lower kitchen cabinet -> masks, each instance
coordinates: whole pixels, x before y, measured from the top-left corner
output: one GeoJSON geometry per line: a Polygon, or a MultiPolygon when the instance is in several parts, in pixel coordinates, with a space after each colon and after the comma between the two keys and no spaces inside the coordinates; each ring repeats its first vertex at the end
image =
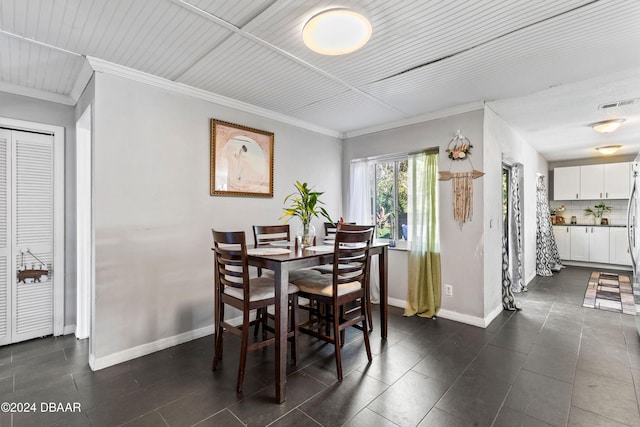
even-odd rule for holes
{"type": "Polygon", "coordinates": [[[611,264],[624,265],[631,265],[631,257],[628,244],[627,229],[626,227],[615,227],[610,229],[610,254],[609,261],[611,264]]]}
{"type": "Polygon", "coordinates": [[[572,226],[570,234],[570,260],[588,262],[609,263],[609,227],[581,226],[572,226]]]}
{"type": "Polygon", "coordinates": [[[557,245],[558,250],[559,254],[561,260],[569,260],[571,255],[571,239],[570,228],[572,227],[566,226],[561,226],[555,225],[553,227],[553,231],[557,245]]]}

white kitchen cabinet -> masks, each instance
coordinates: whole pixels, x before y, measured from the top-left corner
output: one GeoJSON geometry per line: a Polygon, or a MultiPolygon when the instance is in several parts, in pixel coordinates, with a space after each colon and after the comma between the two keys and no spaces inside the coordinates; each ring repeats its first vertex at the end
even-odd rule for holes
{"type": "Polygon", "coordinates": [[[555,238],[559,254],[561,260],[571,260],[571,235],[569,226],[557,226],[553,226],[553,231],[555,238]]]}
{"type": "Polygon", "coordinates": [[[631,179],[631,163],[620,163],[600,164],[554,168],[554,191],[553,196],[554,200],[590,200],[623,199],[629,199],[631,179]]]}
{"type": "Polygon", "coordinates": [[[600,164],[595,165],[590,165],[580,166],[580,189],[579,198],[585,200],[591,200],[602,199],[604,196],[604,165],[600,164]]]}
{"type": "Polygon", "coordinates": [[[589,227],[585,226],[572,226],[570,229],[570,260],[577,261],[583,261],[585,262],[589,261],[589,227]]]}
{"type": "Polygon", "coordinates": [[[608,227],[589,227],[589,261],[600,263],[610,263],[610,232],[608,227]]]}
{"type": "Polygon", "coordinates": [[[609,261],[611,264],[624,265],[631,265],[631,258],[628,245],[627,228],[625,227],[611,227],[610,230],[610,247],[609,245],[610,253],[609,261]]]}
{"type": "Polygon", "coordinates": [[[631,182],[631,163],[627,162],[628,163],[619,163],[605,164],[603,169],[604,181],[604,190],[603,199],[628,199],[630,194],[631,182]]]}
{"type": "Polygon", "coordinates": [[[575,200],[579,198],[580,188],[580,166],[575,166],[571,167],[558,167],[554,169],[554,200],[575,200]]]}
{"type": "Polygon", "coordinates": [[[610,244],[609,227],[583,226],[572,226],[570,234],[570,260],[575,261],[605,263],[609,263],[610,256],[609,251],[610,244]]]}

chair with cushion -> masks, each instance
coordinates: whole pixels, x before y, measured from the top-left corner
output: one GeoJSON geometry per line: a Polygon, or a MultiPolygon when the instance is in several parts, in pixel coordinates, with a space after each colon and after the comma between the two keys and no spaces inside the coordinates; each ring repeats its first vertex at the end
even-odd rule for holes
{"type": "Polygon", "coordinates": [[[364,339],[368,360],[372,360],[369,338],[367,330],[367,313],[365,301],[366,287],[368,283],[369,249],[373,233],[371,229],[361,231],[351,231],[337,230],[335,240],[332,274],[309,276],[291,281],[300,288],[299,295],[324,305],[328,308],[326,315],[315,313],[308,322],[300,325],[300,331],[311,335],[334,345],[338,379],[343,380],[341,353],[341,333],[349,327],[354,327],[362,331],[364,339]],[[323,332],[326,321],[331,323],[330,333],[323,332]],[[355,307],[349,305],[355,303],[355,307]]]}
{"type": "MultiPolygon", "coordinates": [[[[225,330],[241,337],[241,346],[237,384],[237,392],[241,392],[243,383],[247,353],[275,343],[275,337],[266,338],[266,331],[261,341],[249,343],[249,333],[250,327],[255,321],[250,321],[250,311],[264,309],[271,305],[275,304],[275,285],[272,278],[260,277],[250,279],[245,234],[244,232],[221,232],[212,230],[214,243],[215,264],[215,352],[212,367],[215,371],[223,353],[223,337],[225,330]],[[225,305],[236,308],[242,312],[242,323],[239,327],[225,321],[225,305]]],[[[297,295],[298,290],[297,286],[289,284],[288,290],[291,313],[291,330],[288,336],[292,343],[292,359],[296,364],[297,354],[297,328],[298,324],[297,295]]]]}

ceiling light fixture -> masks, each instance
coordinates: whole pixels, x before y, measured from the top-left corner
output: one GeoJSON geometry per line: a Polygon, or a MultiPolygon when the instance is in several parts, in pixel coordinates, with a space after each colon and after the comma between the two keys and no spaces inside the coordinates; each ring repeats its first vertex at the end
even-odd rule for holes
{"type": "Polygon", "coordinates": [[[602,154],[606,155],[610,155],[618,151],[622,146],[620,145],[611,145],[607,146],[597,147],[596,150],[602,154]]]}
{"type": "Polygon", "coordinates": [[[621,124],[626,120],[624,119],[614,119],[610,120],[607,120],[594,123],[590,125],[592,129],[599,133],[609,133],[613,132],[619,128],[621,124]]]}
{"type": "Polygon", "coordinates": [[[370,38],[372,33],[372,28],[370,23],[366,18],[359,14],[347,9],[331,9],[315,15],[306,23],[302,31],[304,43],[312,50],[323,55],[341,55],[353,52],[364,46],[370,38]]]}

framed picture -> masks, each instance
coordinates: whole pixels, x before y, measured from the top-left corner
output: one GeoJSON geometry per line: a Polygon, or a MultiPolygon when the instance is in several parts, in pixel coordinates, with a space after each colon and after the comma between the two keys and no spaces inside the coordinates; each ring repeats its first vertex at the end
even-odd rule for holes
{"type": "Polygon", "coordinates": [[[211,119],[210,166],[210,195],[261,197],[273,197],[273,160],[274,138],[273,133],[214,119],[211,119]]]}

